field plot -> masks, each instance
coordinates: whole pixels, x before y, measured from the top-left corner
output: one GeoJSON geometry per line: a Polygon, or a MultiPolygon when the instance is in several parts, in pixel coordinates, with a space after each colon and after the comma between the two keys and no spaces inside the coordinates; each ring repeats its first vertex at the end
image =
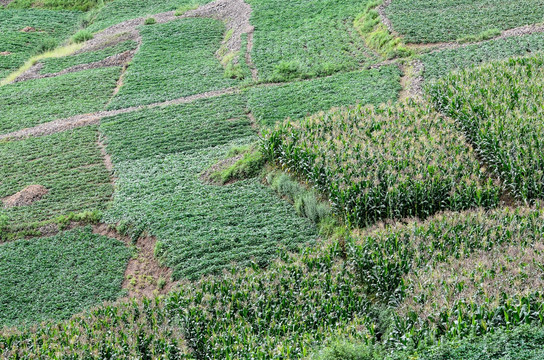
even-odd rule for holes
{"type": "Polygon", "coordinates": [[[430,0],[394,0],[386,9],[386,13],[392,23],[394,29],[402,35],[407,42],[418,43],[430,43],[448,41],[454,41],[469,36],[478,36],[486,31],[495,30],[505,30],[525,25],[544,22],[544,0],[442,0],[438,1],[430,0]]]}
{"type": "Polygon", "coordinates": [[[57,11],[39,10],[35,9],[31,10],[3,10],[0,6],[0,79],[4,78],[11,72],[23,65],[26,60],[40,51],[51,50],[56,46],[66,39],[75,31],[78,21],[81,16],[81,12],[57,11]]]}
{"type": "Polygon", "coordinates": [[[287,118],[298,119],[317,112],[331,109],[332,107],[352,105],[359,103],[378,105],[385,102],[396,100],[398,93],[401,89],[400,84],[400,70],[395,66],[388,66],[375,70],[366,70],[348,73],[336,74],[330,77],[290,83],[276,87],[254,87],[249,90],[249,106],[260,125],[272,125],[287,118]]]}
{"type": "Polygon", "coordinates": [[[113,109],[164,101],[214,90],[231,87],[239,82],[235,80],[225,78],[223,68],[215,55],[220,46],[225,28],[223,24],[217,20],[196,18],[182,20],[169,23],[144,26],[142,30],[143,43],[126,74],[124,85],[109,107],[113,109]]]}
{"type": "Polygon", "coordinates": [[[233,140],[250,136],[255,134],[245,113],[246,99],[239,95],[229,95],[215,98],[199,100],[193,103],[135,112],[104,119],[100,129],[106,135],[108,151],[113,157],[115,162],[156,156],[223,145],[233,140]]]}
{"type": "Polygon", "coordinates": [[[138,44],[134,41],[126,41],[102,50],[89,52],[85,52],[75,55],[56,58],[50,58],[40,61],[43,65],[40,72],[42,74],[56,73],[74,66],[82,64],[86,64],[100,61],[108,57],[128,51],[136,49],[138,44]]]}
{"type": "Polygon", "coordinates": [[[8,4],[8,8],[22,8],[26,9],[35,8],[41,8],[55,10],[73,10],[88,11],[103,1],[100,0],[14,0],[8,4]]]}
{"type": "Polygon", "coordinates": [[[505,188],[519,200],[528,201],[544,197],[544,165],[542,161],[544,154],[541,140],[544,135],[542,96],[544,89],[544,57],[539,55],[535,57],[512,59],[507,61],[487,64],[477,68],[465,70],[450,75],[439,81],[429,89],[430,95],[437,108],[458,121],[463,127],[470,140],[478,150],[481,157],[502,180],[505,188]]]}
{"type": "Polygon", "coordinates": [[[6,133],[67,117],[102,110],[111,96],[121,72],[121,67],[113,67],[83,71],[51,78],[32,80],[21,82],[0,87],[0,124],[0,133],[6,133]]]}
{"type": "Polygon", "coordinates": [[[124,21],[142,17],[150,16],[156,14],[169,11],[173,11],[183,7],[191,6],[192,7],[207,3],[212,1],[206,0],[114,0],[116,1],[107,2],[97,15],[94,21],[88,29],[93,32],[105,29],[110,26],[115,25],[124,21]]]}
{"type": "Polygon", "coordinates": [[[298,122],[285,121],[267,134],[264,146],[265,155],[288,170],[298,173],[329,197],[332,206],[352,225],[364,226],[377,220],[387,218],[401,218],[413,216],[425,217],[446,209],[459,210],[477,206],[493,206],[498,202],[499,190],[482,170],[473,151],[464,141],[464,135],[455,129],[455,122],[441,117],[427,107],[401,103],[396,107],[357,107],[350,109],[340,109],[315,115],[298,122]]]}
{"type": "Polygon", "coordinates": [[[266,81],[285,81],[297,78],[306,78],[329,75],[340,71],[357,70],[364,64],[377,60],[365,47],[364,43],[353,27],[353,18],[363,10],[365,3],[357,0],[326,0],[317,2],[274,0],[248,0],[253,10],[251,22],[255,27],[254,44],[252,55],[253,61],[258,69],[260,79],[266,81]]]}
{"type": "Polygon", "coordinates": [[[147,229],[162,241],[155,253],[173,269],[175,279],[185,278],[196,279],[205,274],[216,273],[230,266],[231,262],[237,262],[239,266],[250,265],[253,260],[261,266],[276,256],[277,249],[284,247],[293,251],[298,245],[312,242],[316,236],[314,227],[310,222],[297,216],[293,207],[278,197],[256,179],[243,181],[226,186],[207,185],[198,175],[224,156],[228,148],[210,148],[189,153],[154,157],[116,164],[118,191],[115,195],[113,205],[107,212],[104,220],[109,223],[128,222],[147,229]]]}
{"type": "Polygon", "coordinates": [[[424,64],[425,68],[424,75],[426,79],[435,79],[446,75],[451,71],[480,65],[487,62],[506,59],[510,57],[521,56],[525,56],[531,53],[544,51],[544,34],[533,34],[531,35],[494,40],[475,45],[470,45],[460,48],[434,52],[422,55],[421,60],[424,64]]]}
{"type": "Polygon", "coordinates": [[[0,245],[0,327],[35,323],[51,319],[64,319],[94,305],[117,299],[122,293],[121,286],[126,264],[131,253],[122,242],[93,234],[89,228],[65,232],[53,237],[17,241],[0,245]]]}
{"type": "MultiPolygon", "coordinates": [[[[414,221],[404,226],[399,225],[380,229],[374,232],[363,232],[356,240],[357,245],[352,247],[354,253],[349,255],[359,279],[366,285],[368,291],[383,301],[399,304],[397,317],[403,321],[396,321],[392,333],[410,334],[416,338],[424,334],[430,339],[456,338],[493,332],[501,327],[533,323],[541,324],[544,311],[543,296],[537,292],[542,286],[542,259],[544,255],[544,213],[540,210],[522,208],[513,210],[504,209],[487,212],[482,210],[460,213],[443,213],[424,222],[414,221]]],[[[407,334],[406,339],[396,339],[405,345],[409,342],[407,334]]]]}
{"type": "Polygon", "coordinates": [[[1,210],[8,218],[8,225],[21,226],[25,224],[49,219],[55,216],[63,215],[69,212],[78,212],[104,209],[105,204],[111,197],[113,190],[108,174],[97,146],[98,135],[96,126],[76,130],[39,138],[30,138],[22,141],[0,143],[0,199],[10,196],[22,190],[29,185],[42,185],[49,191],[42,199],[28,206],[17,206],[1,210]]]}

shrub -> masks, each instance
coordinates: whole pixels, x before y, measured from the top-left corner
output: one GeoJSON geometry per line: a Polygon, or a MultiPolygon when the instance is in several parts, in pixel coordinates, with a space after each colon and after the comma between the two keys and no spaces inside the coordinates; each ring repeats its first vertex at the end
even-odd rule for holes
{"type": "Polygon", "coordinates": [[[144,22],[144,25],[151,25],[156,24],[156,19],[151,17],[147,18],[146,18],[144,22]]]}
{"type": "Polygon", "coordinates": [[[74,35],[72,36],[71,41],[75,43],[80,43],[93,39],[93,34],[89,31],[84,29],[79,31],[74,35]]]}
{"type": "Polygon", "coordinates": [[[44,39],[38,44],[38,45],[35,51],[37,55],[51,51],[55,49],[58,45],[59,44],[57,40],[49,37],[48,37],[44,39]]]}

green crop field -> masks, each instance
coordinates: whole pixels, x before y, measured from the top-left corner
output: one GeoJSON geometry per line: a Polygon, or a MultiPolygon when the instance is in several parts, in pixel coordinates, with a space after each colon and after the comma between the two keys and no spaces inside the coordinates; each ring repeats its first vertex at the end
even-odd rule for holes
{"type": "Polygon", "coordinates": [[[0,199],[12,195],[22,190],[28,185],[42,185],[50,191],[40,200],[27,207],[14,207],[0,210],[0,214],[4,213],[10,223],[19,226],[24,223],[31,223],[50,219],[56,216],[65,215],[71,212],[78,212],[98,210],[103,209],[105,204],[111,197],[113,189],[101,155],[96,145],[98,134],[96,127],[89,127],[40,138],[30,138],[22,141],[0,143],[0,176],[2,180],[0,184],[0,199]]]}
{"type": "Polygon", "coordinates": [[[4,10],[0,9],[0,53],[4,54],[0,56],[0,79],[2,79],[22,65],[31,56],[36,54],[41,51],[50,50],[69,37],[69,36],[75,29],[82,13],[64,11],[60,12],[41,10],[4,10]]]}
{"type": "Polygon", "coordinates": [[[273,0],[248,0],[253,9],[252,23],[255,27],[255,38],[253,52],[253,59],[259,71],[260,79],[267,81],[284,81],[297,78],[307,78],[330,75],[340,71],[354,70],[367,63],[376,62],[376,57],[364,47],[364,41],[358,35],[352,23],[354,19],[364,8],[364,2],[353,0],[327,0],[318,2],[273,0]]]}
{"type": "Polygon", "coordinates": [[[55,120],[69,117],[75,115],[88,113],[101,110],[104,108],[112,94],[121,71],[119,67],[96,69],[73,73],[51,78],[39,79],[16,83],[0,87],[0,106],[3,110],[0,114],[0,133],[7,133],[55,120]]]}
{"type": "Polygon", "coordinates": [[[0,0],[0,359],[20,359],[455,360],[541,360],[544,340],[544,155],[542,147],[544,108],[544,0],[331,0],[309,1],[259,0],[0,0]]]}
{"type": "Polygon", "coordinates": [[[505,30],[529,24],[543,23],[544,14],[544,1],[540,0],[441,0],[437,2],[429,0],[393,0],[386,10],[395,30],[401,34],[407,42],[420,43],[429,43],[445,41],[454,41],[469,36],[476,36],[486,31],[493,30],[505,30]]]}
{"type": "Polygon", "coordinates": [[[422,55],[421,60],[424,64],[425,69],[424,74],[427,79],[436,79],[445,76],[451,71],[480,65],[490,61],[506,59],[512,57],[523,56],[544,51],[544,34],[534,34],[523,36],[490,41],[476,45],[471,45],[457,49],[445,50],[422,55]]]}
{"type": "Polygon", "coordinates": [[[116,300],[122,294],[121,287],[124,271],[130,252],[121,241],[91,234],[90,228],[74,230],[60,234],[54,237],[28,240],[20,240],[10,243],[0,244],[0,326],[10,326],[37,323],[43,320],[69,318],[72,314],[103,302],[116,300]]]}
{"type": "Polygon", "coordinates": [[[448,76],[433,85],[430,89],[431,98],[438,108],[459,121],[485,161],[502,180],[505,188],[514,196],[523,201],[531,201],[535,199],[541,199],[544,194],[541,136],[543,132],[542,119],[543,110],[541,103],[544,84],[542,77],[544,70],[544,57],[539,55],[534,57],[521,58],[485,65],[479,68],[465,70],[448,76]],[[483,83],[487,84],[485,88],[481,88],[483,83]]]}
{"type": "Polygon", "coordinates": [[[287,118],[300,119],[310,114],[329,109],[333,107],[352,105],[357,103],[378,105],[385,102],[396,100],[400,87],[399,81],[400,73],[396,67],[392,66],[379,69],[338,74],[330,77],[292,83],[276,87],[256,87],[249,90],[249,106],[258,122],[263,125],[272,125],[287,118]]]}
{"type": "Polygon", "coordinates": [[[494,206],[498,201],[499,190],[481,168],[472,149],[465,143],[463,134],[456,130],[454,122],[446,120],[427,108],[417,108],[408,103],[397,106],[376,108],[358,106],[351,109],[341,109],[315,115],[298,122],[285,121],[267,134],[263,148],[266,155],[287,170],[296,172],[310,181],[320,190],[327,194],[333,206],[353,225],[362,226],[384,218],[425,217],[443,210],[459,210],[477,206],[494,206]]]}
{"type": "Polygon", "coordinates": [[[145,26],[142,30],[143,44],[128,71],[125,80],[125,84],[110,106],[110,108],[122,108],[137,105],[153,103],[230,87],[236,84],[236,80],[224,78],[224,69],[215,55],[223,38],[224,27],[220,22],[210,19],[186,19],[170,23],[145,26]]]}

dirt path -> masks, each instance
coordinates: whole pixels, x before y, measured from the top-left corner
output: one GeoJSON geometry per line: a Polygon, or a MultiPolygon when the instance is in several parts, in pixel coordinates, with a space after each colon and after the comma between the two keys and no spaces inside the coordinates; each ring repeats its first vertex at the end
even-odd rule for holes
{"type": "Polygon", "coordinates": [[[380,17],[381,21],[386,27],[390,33],[396,36],[400,36],[399,35],[394,29],[392,23],[385,13],[385,9],[391,4],[392,0],[384,0],[382,4],[378,6],[377,11],[380,17]]]}
{"type": "Polygon", "coordinates": [[[422,88],[424,81],[423,75],[424,71],[424,64],[419,60],[414,60],[408,65],[401,65],[401,70],[403,71],[403,75],[401,81],[402,90],[399,95],[399,100],[404,100],[408,98],[416,99],[421,98],[422,94],[422,88]]]}
{"type": "Polygon", "coordinates": [[[71,117],[41,124],[31,128],[24,129],[10,133],[0,135],[0,140],[14,140],[21,139],[33,136],[43,136],[65,131],[76,128],[86,126],[98,124],[102,118],[114,116],[146,109],[150,109],[158,107],[189,103],[197,100],[210,98],[235,93],[240,90],[233,88],[226,89],[183,97],[167,101],[115,110],[103,111],[87,114],[78,115],[71,117]]]}
{"type": "Polygon", "coordinates": [[[6,6],[10,4],[10,3],[14,1],[15,0],[0,0],[0,5],[2,6],[6,6]]]}

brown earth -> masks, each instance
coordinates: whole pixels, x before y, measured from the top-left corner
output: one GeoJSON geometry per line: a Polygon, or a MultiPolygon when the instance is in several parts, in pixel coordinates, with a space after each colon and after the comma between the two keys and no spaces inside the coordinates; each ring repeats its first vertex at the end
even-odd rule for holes
{"type": "Polygon", "coordinates": [[[6,208],[23,206],[27,206],[39,200],[48,193],[48,189],[41,185],[30,185],[24,189],[19,192],[15,194],[2,199],[2,202],[6,208]]]}
{"type": "Polygon", "coordinates": [[[0,52],[0,56],[8,56],[12,54],[12,53],[8,51],[3,51],[5,52],[0,52]]]}

